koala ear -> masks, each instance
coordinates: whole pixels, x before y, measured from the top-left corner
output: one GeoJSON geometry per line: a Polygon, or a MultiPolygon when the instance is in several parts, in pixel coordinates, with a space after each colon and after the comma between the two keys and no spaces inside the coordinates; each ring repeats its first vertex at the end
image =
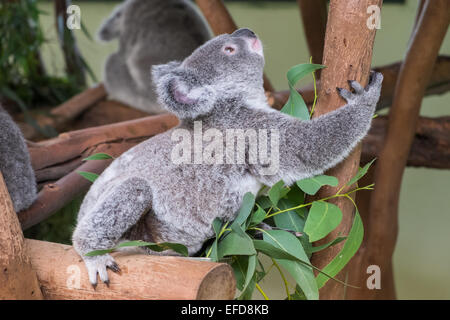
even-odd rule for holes
{"type": "Polygon", "coordinates": [[[171,62],[170,64],[154,66],[152,70],[153,81],[156,85],[156,90],[158,95],[159,101],[168,111],[173,113],[182,119],[192,119],[209,112],[213,106],[215,101],[215,90],[210,86],[202,85],[195,74],[192,71],[185,68],[179,63],[171,62]]]}

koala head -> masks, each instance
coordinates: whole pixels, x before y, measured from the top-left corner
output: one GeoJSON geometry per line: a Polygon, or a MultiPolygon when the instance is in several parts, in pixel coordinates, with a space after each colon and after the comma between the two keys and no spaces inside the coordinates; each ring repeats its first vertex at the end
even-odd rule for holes
{"type": "Polygon", "coordinates": [[[98,31],[97,35],[97,39],[104,42],[113,40],[115,38],[119,37],[122,29],[123,19],[123,14],[126,2],[125,2],[117,6],[116,6],[111,15],[103,22],[98,31]]]}
{"type": "Polygon", "coordinates": [[[165,106],[167,110],[175,114],[182,119],[192,119],[210,112],[218,100],[239,99],[253,98],[257,95],[264,94],[263,87],[263,75],[264,59],[262,45],[258,37],[250,29],[240,29],[231,34],[225,34],[215,37],[198,48],[182,62],[171,62],[167,64],[153,66],[152,71],[153,80],[159,97],[160,103],[165,106]]]}

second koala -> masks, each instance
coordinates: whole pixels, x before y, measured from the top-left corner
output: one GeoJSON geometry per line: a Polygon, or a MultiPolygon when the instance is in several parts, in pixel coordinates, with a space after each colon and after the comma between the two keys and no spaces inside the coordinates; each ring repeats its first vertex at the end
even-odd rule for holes
{"type": "Polygon", "coordinates": [[[104,84],[110,98],[120,101],[133,107],[149,113],[159,113],[165,110],[158,104],[156,93],[151,85],[150,72],[151,66],[175,60],[181,60],[189,55],[199,46],[211,38],[207,24],[191,2],[187,0],[126,0],[116,7],[110,17],[104,21],[97,34],[101,41],[109,41],[115,38],[119,38],[119,47],[118,51],[110,55],[105,63],[104,74],[104,84]]]}
{"type": "Polygon", "coordinates": [[[14,211],[18,212],[27,208],[33,203],[37,196],[37,189],[34,172],[31,165],[31,162],[26,143],[21,131],[7,112],[6,112],[0,104],[0,170],[3,176],[14,207],[14,211]]]}
{"type": "Polygon", "coordinates": [[[262,45],[258,37],[249,29],[240,29],[231,34],[220,35],[197,49],[182,62],[174,62],[153,67],[153,76],[160,102],[169,111],[177,115],[181,121],[179,126],[149,139],[131,149],[115,160],[94,183],[82,203],[73,237],[74,247],[85,261],[91,283],[97,285],[97,274],[102,281],[108,283],[107,269],[119,270],[112,256],[108,254],[90,257],[84,254],[94,250],[111,248],[124,240],[141,240],[153,242],[172,242],[185,244],[191,255],[196,253],[207,239],[214,235],[211,224],[216,217],[228,221],[233,220],[246,192],[256,194],[263,184],[271,186],[282,179],[287,184],[322,173],[344,159],[368,131],[380,92],[382,80],[381,74],[373,73],[369,85],[364,89],[355,81],[350,81],[355,93],[340,89],[341,96],[347,100],[347,105],[335,111],[309,121],[302,121],[272,109],[268,105],[263,88],[263,75],[264,59],[262,45]],[[229,129],[242,130],[252,129],[270,135],[268,140],[277,142],[265,150],[272,155],[278,153],[276,171],[266,172],[272,162],[249,161],[256,151],[248,141],[244,139],[244,162],[236,161],[226,152],[215,163],[196,161],[197,144],[203,145],[199,152],[212,151],[213,158],[224,142],[206,138],[208,132],[224,137],[229,129]],[[194,148],[188,149],[185,160],[179,161],[177,149],[183,137],[194,144],[194,148]],[[201,142],[195,135],[200,123],[203,136],[201,142]]]}

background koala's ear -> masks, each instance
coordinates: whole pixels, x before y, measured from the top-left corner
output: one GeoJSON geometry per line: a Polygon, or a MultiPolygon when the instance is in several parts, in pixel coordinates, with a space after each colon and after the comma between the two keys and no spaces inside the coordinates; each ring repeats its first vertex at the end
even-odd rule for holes
{"type": "Polygon", "coordinates": [[[182,64],[178,61],[173,61],[166,64],[154,65],[151,70],[153,82],[156,83],[163,77],[173,71],[182,64]]]}

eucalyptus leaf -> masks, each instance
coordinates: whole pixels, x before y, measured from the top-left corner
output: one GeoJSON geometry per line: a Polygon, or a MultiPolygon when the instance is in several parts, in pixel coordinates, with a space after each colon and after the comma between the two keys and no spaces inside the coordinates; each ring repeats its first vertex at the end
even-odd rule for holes
{"type": "Polygon", "coordinates": [[[310,195],[315,195],[320,188],[325,185],[329,185],[335,187],[338,185],[338,179],[332,176],[324,175],[321,175],[313,177],[307,179],[303,179],[296,182],[300,189],[304,191],[306,193],[310,195]]]}
{"type": "MultiPolygon", "coordinates": [[[[361,218],[357,209],[356,210],[355,215],[352,227],[343,246],[341,250],[335,258],[326,266],[321,270],[328,275],[332,277],[336,276],[345,266],[349,261],[357,252],[362,242],[364,233],[364,229],[363,224],[361,218]]],[[[319,288],[323,287],[329,278],[322,274],[318,274],[316,280],[319,288]]]]}
{"type": "Polygon", "coordinates": [[[281,110],[282,112],[303,120],[309,120],[310,116],[306,105],[303,99],[300,95],[295,88],[296,83],[302,78],[307,75],[318,69],[324,68],[324,66],[315,64],[301,64],[291,67],[287,73],[288,84],[289,84],[290,95],[288,100],[281,110]]]}
{"type": "Polygon", "coordinates": [[[282,198],[286,196],[290,190],[291,189],[283,186],[285,185],[282,179],[275,184],[271,187],[268,193],[270,201],[272,202],[273,206],[277,207],[278,201],[282,198]]]}
{"type": "Polygon", "coordinates": [[[371,166],[376,159],[375,157],[373,160],[366,164],[363,168],[359,168],[357,174],[346,184],[349,186],[353,184],[363,177],[368,171],[371,166]]]}
{"type": "Polygon", "coordinates": [[[247,236],[243,237],[235,232],[231,232],[222,239],[224,240],[219,241],[218,246],[218,258],[220,259],[225,256],[236,255],[253,255],[257,253],[254,247],[251,238],[247,236]]]}
{"type": "Polygon", "coordinates": [[[97,153],[95,154],[90,156],[84,159],[83,160],[83,161],[92,160],[100,160],[113,159],[113,157],[105,153],[97,153]]]}
{"type": "Polygon", "coordinates": [[[154,243],[137,240],[135,241],[129,241],[121,243],[115,247],[110,249],[98,250],[92,251],[84,255],[91,256],[101,255],[112,252],[120,248],[127,247],[146,247],[153,251],[160,252],[167,250],[172,250],[184,256],[188,256],[188,250],[184,245],[176,243],[170,243],[166,242],[160,243],[154,243]]]}
{"type": "Polygon", "coordinates": [[[81,175],[84,178],[90,181],[90,182],[94,182],[99,176],[99,175],[94,173],[82,171],[77,171],[77,173],[81,175]]]}
{"type": "Polygon", "coordinates": [[[342,213],[340,209],[335,205],[331,203],[323,201],[314,201],[311,207],[305,224],[304,231],[309,236],[309,240],[312,242],[319,240],[323,238],[327,235],[339,225],[342,219],[342,213]]]}
{"type": "Polygon", "coordinates": [[[240,225],[244,224],[251,213],[255,203],[255,196],[250,192],[248,192],[244,195],[243,200],[241,206],[239,210],[236,218],[233,222],[240,225]]]}
{"type": "Polygon", "coordinates": [[[325,244],[318,246],[312,247],[312,253],[315,253],[323,250],[327,248],[335,245],[347,239],[347,237],[337,237],[337,238],[325,244]]]}
{"type": "Polygon", "coordinates": [[[252,215],[250,219],[250,226],[254,226],[259,224],[264,220],[266,216],[266,212],[257,204],[257,209],[252,215]]]}
{"type": "MultiPolygon", "coordinates": [[[[298,261],[294,261],[285,259],[274,259],[280,264],[289,272],[303,291],[306,297],[310,300],[316,300],[319,296],[317,285],[312,268],[298,261]]],[[[310,265],[309,260],[299,240],[295,236],[288,232],[281,230],[269,230],[264,233],[263,239],[267,242],[294,256],[299,260],[303,261],[310,265]]]]}
{"type": "MultiPolygon", "coordinates": [[[[274,222],[277,227],[298,232],[303,232],[304,226],[305,225],[304,214],[301,217],[296,211],[292,210],[285,212],[273,216],[274,222]]],[[[279,209],[284,210],[295,206],[296,205],[287,199],[282,199],[279,203],[279,209]]],[[[304,208],[300,208],[304,211],[307,210],[304,208]]]]}

